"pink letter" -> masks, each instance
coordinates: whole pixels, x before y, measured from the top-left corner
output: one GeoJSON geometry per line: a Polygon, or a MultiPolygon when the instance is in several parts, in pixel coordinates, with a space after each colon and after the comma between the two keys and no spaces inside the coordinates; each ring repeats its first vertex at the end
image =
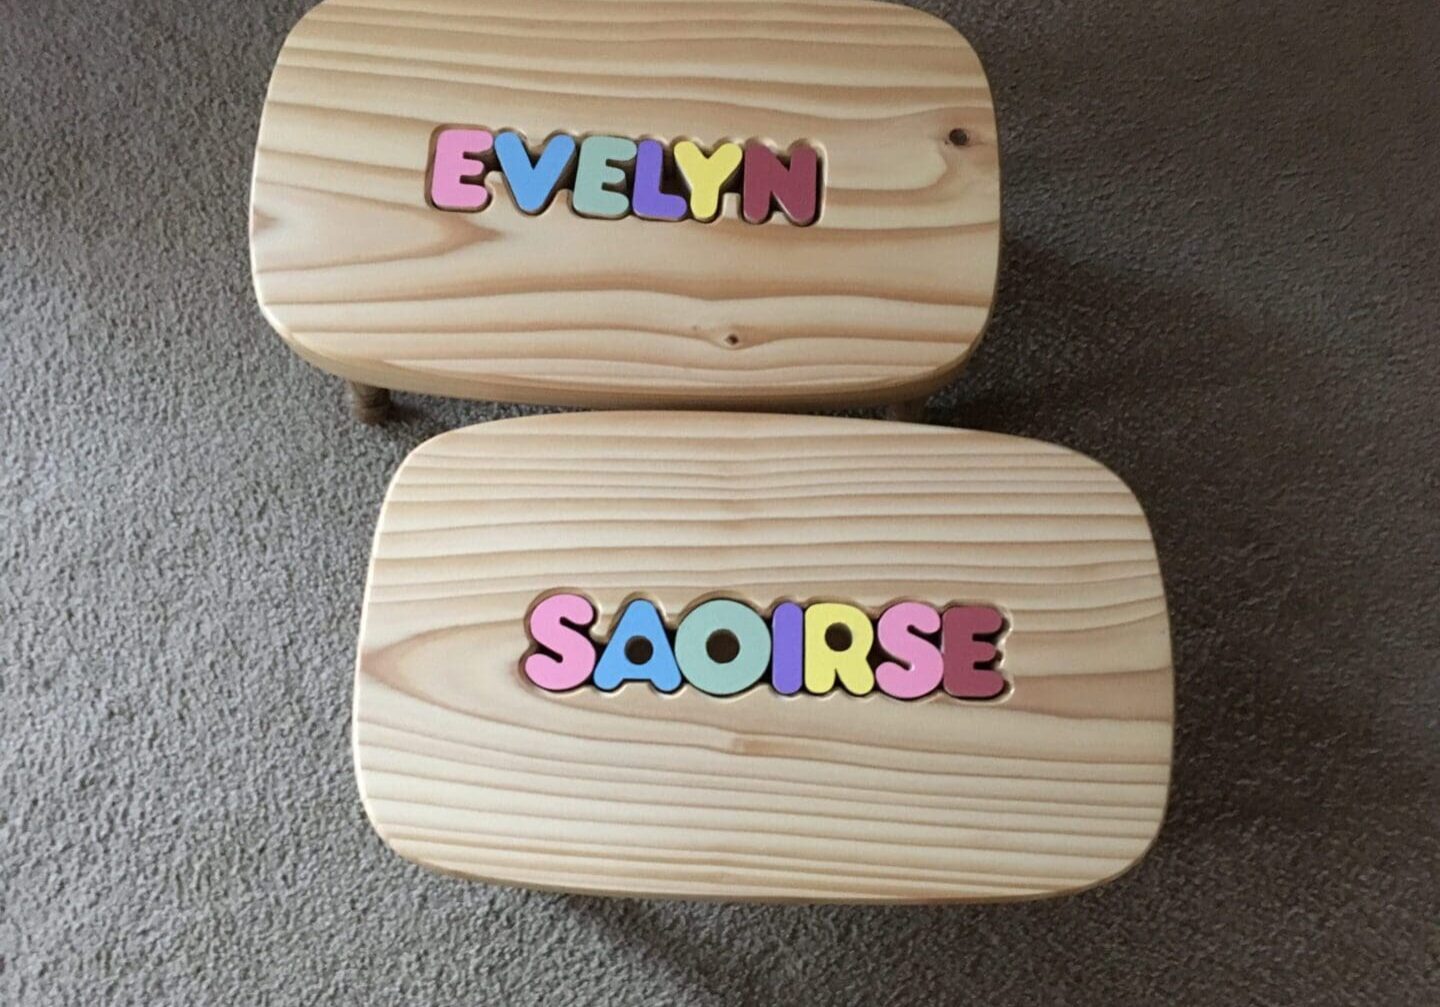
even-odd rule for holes
{"type": "Polygon", "coordinates": [[[881,616],[878,623],[878,635],[881,648],[905,664],[888,661],[880,664],[876,671],[877,682],[882,692],[899,699],[916,699],[930,694],[940,686],[944,670],[942,656],[938,647],[918,634],[933,634],[941,629],[941,616],[932,606],[916,602],[901,602],[890,606],[881,616]]]}
{"type": "Polygon", "coordinates": [[[452,128],[441,131],[435,142],[430,171],[429,197],[433,205],[439,209],[453,211],[478,211],[488,204],[490,194],[481,181],[487,166],[475,156],[491,151],[494,141],[492,133],[486,130],[452,128]]]}
{"type": "Polygon", "coordinates": [[[943,685],[946,692],[960,699],[991,699],[1004,692],[1006,684],[1002,674],[987,666],[999,657],[998,647],[982,638],[1000,633],[1005,623],[1004,616],[995,608],[979,606],[958,606],[947,609],[943,616],[942,652],[944,661],[943,685]]]}
{"type": "Polygon", "coordinates": [[[558,692],[576,688],[589,678],[596,664],[595,646],[583,629],[595,622],[596,610],[588,599],[572,594],[555,594],[544,599],[531,610],[528,628],[529,635],[536,645],[557,655],[559,659],[540,652],[531,653],[524,661],[523,669],[527,678],[542,689],[558,692]]]}

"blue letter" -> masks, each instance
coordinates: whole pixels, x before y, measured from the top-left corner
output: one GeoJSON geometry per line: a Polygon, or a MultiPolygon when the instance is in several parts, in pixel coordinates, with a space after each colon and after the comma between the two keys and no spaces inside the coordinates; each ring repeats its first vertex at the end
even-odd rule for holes
{"type": "Polygon", "coordinates": [[[558,185],[574,158],[577,148],[576,141],[567,134],[556,134],[549,138],[539,158],[532,164],[527,148],[519,134],[512,131],[504,131],[497,135],[494,145],[500,168],[518,208],[529,214],[539,213],[547,206],[558,185]]]}
{"type": "Polygon", "coordinates": [[[609,641],[593,673],[594,686],[604,691],[613,691],[627,681],[648,681],[659,691],[668,693],[677,691],[681,685],[681,675],[657,608],[649,601],[637,599],[625,608],[611,632],[609,641]]]}

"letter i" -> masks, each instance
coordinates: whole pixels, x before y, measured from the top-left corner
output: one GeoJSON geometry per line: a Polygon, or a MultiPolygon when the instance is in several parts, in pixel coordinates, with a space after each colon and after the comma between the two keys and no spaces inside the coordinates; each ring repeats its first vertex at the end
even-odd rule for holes
{"type": "Polygon", "coordinates": [[[775,691],[783,695],[793,695],[801,691],[803,684],[803,641],[804,611],[798,604],[786,602],[777,606],[772,615],[772,667],[771,684],[775,691]]]}

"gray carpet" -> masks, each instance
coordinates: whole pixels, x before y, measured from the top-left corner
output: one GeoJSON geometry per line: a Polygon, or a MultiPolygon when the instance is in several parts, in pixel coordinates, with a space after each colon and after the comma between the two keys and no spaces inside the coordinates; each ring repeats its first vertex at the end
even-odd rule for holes
{"type": "Polygon", "coordinates": [[[1080,449],[1120,472],[1149,509],[1173,607],[1180,726],[1172,806],[1157,848],[1116,884],[1070,899],[987,908],[815,908],[617,902],[504,890],[433,876],[390,855],[366,825],[352,780],[346,718],[364,564],[383,487],[403,455],[428,435],[517,410],[405,396],[404,421],[377,432],[346,419],[338,382],[298,361],[267,328],[251,300],[246,241],[249,159],[270,65],[306,0],[0,0],[0,417],[0,559],[0,1004],[1002,1004],[1434,1004],[1440,1001],[1440,615],[1440,212],[1440,7],[1433,0],[1087,3],[1029,0],[933,4],[975,42],[996,88],[1003,143],[1007,245],[997,317],[967,376],[935,402],[938,421],[1035,436],[1080,449]]]}

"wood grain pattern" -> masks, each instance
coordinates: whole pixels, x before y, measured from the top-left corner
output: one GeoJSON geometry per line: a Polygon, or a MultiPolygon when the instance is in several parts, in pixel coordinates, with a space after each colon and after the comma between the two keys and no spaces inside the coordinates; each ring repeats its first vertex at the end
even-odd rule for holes
{"type": "Polygon", "coordinates": [[[446,872],[507,883],[596,893],[775,900],[931,901],[1027,898],[1085,888],[1125,871],[1153,842],[1166,806],[1172,731],[1172,673],[1166,603],[1150,531],[1134,496],[1104,467],[1064,449],[1012,437],[860,420],[710,413],[602,413],[511,419],[448,433],[416,449],[397,474],[383,507],[362,620],[355,702],[355,755],[365,809],[384,840],[405,857],[446,872]],[[548,694],[522,679],[526,611],[543,592],[582,592],[600,607],[595,637],[604,638],[625,598],[642,591],[673,616],[704,595],[725,594],[765,607],[782,598],[846,600],[873,610],[896,600],[994,604],[1010,617],[1003,668],[1014,686],[1000,701],[968,704],[940,694],[913,701],[847,694],[780,696],[768,687],[721,699],[688,688],[663,696],[645,686],[548,694]]]}
{"type": "Polygon", "coordinates": [[[252,199],[252,253],[256,291],[267,318],[300,354],[327,370],[366,384],[469,397],[592,406],[707,404],[726,407],[886,403],[925,394],[947,381],[978,341],[991,309],[999,251],[999,167],[991,97],[978,57],[958,33],[930,14],[871,0],[490,0],[326,0],[299,23],[279,55],[261,125],[252,199]],[[716,223],[580,219],[570,211],[567,193],[536,218],[516,211],[501,174],[489,173],[492,203],[482,214],[451,214],[427,206],[424,193],[429,137],[442,123],[519,129],[536,142],[556,131],[702,141],[812,142],[822,152],[827,183],[820,220],[797,228],[778,215],[762,226],[744,223],[733,192],[716,223]],[[956,127],[969,135],[965,147],[948,142],[956,127]]]}

